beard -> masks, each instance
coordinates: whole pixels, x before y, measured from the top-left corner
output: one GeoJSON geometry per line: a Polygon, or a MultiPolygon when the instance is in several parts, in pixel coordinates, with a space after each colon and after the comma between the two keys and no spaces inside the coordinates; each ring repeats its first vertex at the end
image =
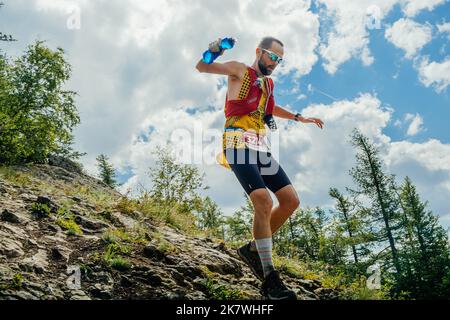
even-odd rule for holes
{"type": "Polygon", "coordinates": [[[271,74],[273,70],[268,69],[268,68],[262,61],[262,59],[259,59],[258,64],[258,66],[261,72],[264,76],[268,76],[271,75],[271,74]]]}

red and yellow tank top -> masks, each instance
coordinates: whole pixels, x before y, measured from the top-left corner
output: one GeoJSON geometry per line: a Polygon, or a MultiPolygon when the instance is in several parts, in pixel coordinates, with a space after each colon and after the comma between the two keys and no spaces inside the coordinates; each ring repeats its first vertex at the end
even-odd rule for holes
{"type": "MultiPolygon", "coordinates": [[[[224,127],[225,130],[223,135],[222,150],[229,148],[238,149],[245,148],[249,148],[261,151],[268,151],[269,147],[266,142],[266,131],[264,119],[265,115],[272,114],[275,105],[273,95],[273,89],[274,87],[272,79],[265,77],[258,77],[255,70],[251,67],[247,67],[239,93],[237,100],[230,100],[226,99],[225,110],[226,121],[224,127]]],[[[227,168],[230,168],[226,160],[224,152],[217,156],[218,163],[227,168]]]]}

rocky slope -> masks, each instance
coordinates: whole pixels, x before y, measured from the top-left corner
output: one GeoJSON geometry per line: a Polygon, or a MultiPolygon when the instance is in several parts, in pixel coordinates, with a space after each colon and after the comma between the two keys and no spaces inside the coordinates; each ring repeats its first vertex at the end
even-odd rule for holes
{"type": "MultiPolygon", "coordinates": [[[[27,167],[0,168],[0,299],[208,299],[217,298],[240,299],[260,299],[259,288],[260,283],[235,253],[224,244],[205,238],[188,236],[166,225],[159,223],[137,211],[127,212],[122,204],[124,197],[98,180],[81,173],[76,167],[53,163],[57,165],[38,165],[27,167]]],[[[322,288],[319,281],[300,279],[283,274],[286,283],[297,292],[300,299],[334,299],[337,295],[333,290],[322,288]]]]}

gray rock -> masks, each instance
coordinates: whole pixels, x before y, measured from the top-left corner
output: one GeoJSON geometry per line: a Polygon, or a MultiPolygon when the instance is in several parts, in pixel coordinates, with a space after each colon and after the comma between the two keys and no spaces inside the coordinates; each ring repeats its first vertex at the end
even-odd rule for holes
{"type": "Polygon", "coordinates": [[[31,257],[27,258],[24,259],[20,264],[22,268],[23,269],[27,271],[34,271],[39,274],[42,274],[46,272],[48,268],[49,264],[47,256],[47,252],[44,250],[39,250],[36,254],[31,257]]]}
{"type": "Polygon", "coordinates": [[[18,224],[22,223],[21,222],[20,218],[18,216],[11,212],[6,209],[0,214],[0,220],[3,221],[18,224]]]}
{"type": "Polygon", "coordinates": [[[311,280],[304,279],[300,279],[296,281],[303,287],[307,289],[312,291],[320,287],[320,283],[319,286],[315,281],[311,280]]]}
{"type": "Polygon", "coordinates": [[[164,253],[157,249],[155,246],[151,245],[147,245],[144,249],[143,251],[143,255],[148,258],[159,260],[163,260],[166,257],[164,253]]]}
{"type": "Polygon", "coordinates": [[[82,174],[82,166],[79,164],[69,159],[59,156],[52,155],[48,157],[48,163],[49,165],[59,167],[71,172],[79,174],[82,174]]]}
{"type": "Polygon", "coordinates": [[[79,204],[82,202],[82,199],[78,197],[74,196],[70,198],[72,199],[72,200],[79,204]]]}
{"type": "Polygon", "coordinates": [[[73,290],[71,294],[70,300],[92,300],[84,291],[80,290],[73,290]]]}
{"type": "Polygon", "coordinates": [[[112,288],[99,284],[95,284],[94,287],[89,290],[89,291],[94,298],[97,298],[103,300],[107,300],[112,299],[112,291],[111,293],[112,288]]]}
{"type": "Polygon", "coordinates": [[[0,242],[0,254],[6,256],[6,258],[16,258],[20,257],[24,255],[23,247],[21,242],[10,238],[3,237],[0,242]]]}
{"type": "Polygon", "coordinates": [[[89,219],[89,218],[79,215],[75,217],[75,222],[85,228],[89,230],[101,231],[106,229],[110,227],[109,225],[101,221],[89,219]]]}
{"type": "Polygon", "coordinates": [[[69,260],[70,255],[72,251],[72,250],[69,249],[64,247],[58,246],[51,249],[51,256],[53,260],[58,261],[63,261],[68,262],[69,260]]]}
{"type": "Polygon", "coordinates": [[[327,300],[331,299],[335,299],[337,296],[332,288],[319,288],[315,290],[314,289],[314,293],[322,299],[327,299],[327,300]]]}
{"type": "Polygon", "coordinates": [[[162,285],[163,281],[163,280],[159,275],[155,274],[152,274],[147,276],[147,284],[148,284],[152,286],[158,286],[162,285]]]}

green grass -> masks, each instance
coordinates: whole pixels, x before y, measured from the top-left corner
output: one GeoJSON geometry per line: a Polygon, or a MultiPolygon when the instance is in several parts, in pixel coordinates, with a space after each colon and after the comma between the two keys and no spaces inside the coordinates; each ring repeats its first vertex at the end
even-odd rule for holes
{"type": "Polygon", "coordinates": [[[245,299],[245,294],[241,290],[235,289],[223,284],[219,284],[216,280],[209,278],[206,281],[205,285],[208,298],[214,300],[240,300],[245,299]]]}
{"type": "Polygon", "coordinates": [[[51,210],[48,205],[40,203],[33,203],[31,207],[31,210],[32,214],[36,216],[36,217],[43,218],[49,217],[51,213],[51,210]]]}
{"type": "Polygon", "coordinates": [[[130,269],[132,265],[131,264],[128,260],[122,257],[118,256],[119,257],[114,258],[109,261],[110,267],[119,271],[126,271],[130,269]]]}
{"type": "Polygon", "coordinates": [[[145,245],[149,243],[147,232],[144,228],[136,228],[131,230],[121,229],[110,229],[104,232],[102,239],[105,244],[125,242],[129,244],[134,244],[138,245],[140,244],[145,245]]]}
{"type": "Polygon", "coordinates": [[[26,185],[30,185],[32,181],[32,180],[29,174],[22,172],[16,168],[9,166],[0,166],[0,174],[4,179],[13,184],[21,186],[26,185]]]}
{"type": "Polygon", "coordinates": [[[0,285],[0,290],[21,290],[23,287],[23,281],[24,279],[22,274],[18,273],[19,274],[15,274],[9,282],[10,283],[8,283],[4,285],[0,285]]]}
{"type": "Polygon", "coordinates": [[[184,211],[181,205],[174,203],[167,203],[160,201],[158,201],[149,196],[141,197],[136,203],[136,210],[155,221],[166,224],[188,235],[196,237],[204,237],[206,233],[198,228],[195,223],[197,218],[193,213],[184,211]]]}
{"type": "Polygon", "coordinates": [[[57,214],[57,219],[56,224],[60,226],[63,230],[66,230],[67,234],[67,235],[72,236],[79,235],[83,235],[83,231],[82,231],[80,226],[76,223],[74,219],[75,219],[73,215],[68,208],[64,207],[62,207],[58,209],[57,214]]]}
{"type": "Polygon", "coordinates": [[[125,258],[120,255],[123,254],[127,254],[131,251],[130,247],[116,243],[109,243],[106,247],[103,256],[103,262],[106,266],[110,267],[119,271],[125,271],[131,269],[131,263],[125,258]]]}

